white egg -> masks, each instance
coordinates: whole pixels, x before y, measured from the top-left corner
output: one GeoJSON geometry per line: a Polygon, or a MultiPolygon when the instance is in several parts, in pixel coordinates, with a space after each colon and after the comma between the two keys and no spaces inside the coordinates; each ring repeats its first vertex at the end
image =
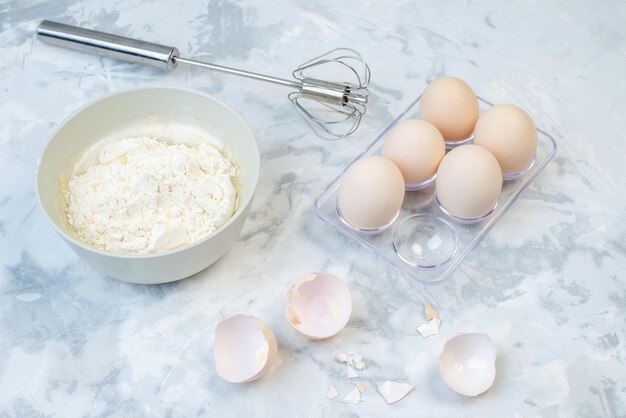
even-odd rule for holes
{"type": "Polygon", "coordinates": [[[531,117],[520,107],[510,104],[499,104],[490,108],[480,116],[475,128],[474,144],[484,147],[496,157],[506,178],[513,177],[517,174],[526,170],[534,161],[537,145],[537,130],[531,117]]]}
{"type": "Polygon", "coordinates": [[[346,225],[354,229],[365,232],[380,232],[390,226],[397,217],[403,202],[405,190],[404,178],[399,168],[390,160],[381,156],[368,156],[360,159],[350,166],[341,179],[337,199],[337,207],[339,215],[346,225]]]}
{"type": "Polygon", "coordinates": [[[434,125],[440,131],[448,145],[466,140],[471,136],[479,116],[479,110],[478,99],[471,87],[461,80],[455,77],[445,76],[432,81],[425,90],[420,100],[420,117],[434,125]]]}
{"type": "Polygon", "coordinates": [[[454,391],[466,396],[476,396],[488,390],[493,384],[496,373],[495,363],[496,357],[496,349],[488,335],[479,333],[469,333],[456,336],[447,341],[439,358],[439,371],[444,382],[454,391]]]}
{"type": "Polygon", "coordinates": [[[239,314],[222,321],[216,327],[214,339],[214,356],[217,373],[228,382],[241,383],[253,381],[260,378],[267,373],[275,361],[277,354],[277,343],[273,333],[263,322],[252,316],[239,314]]]}
{"type": "Polygon", "coordinates": [[[393,161],[401,171],[405,181],[407,190],[417,190],[426,186],[433,180],[440,162],[445,154],[445,143],[443,137],[436,127],[430,123],[419,119],[408,119],[400,122],[386,135],[382,155],[393,161]]]}
{"type": "Polygon", "coordinates": [[[287,294],[286,303],[286,315],[289,322],[295,329],[313,339],[321,339],[330,337],[336,334],[346,326],[352,311],[352,301],[350,293],[346,285],[334,275],[320,272],[309,274],[292,285],[287,294]]]}
{"type": "Polygon", "coordinates": [[[498,202],[502,187],[502,174],[499,163],[489,151],[476,145],[469,144],[460,146],[450,151],[443,159],[439,166],[436,181],[436,200],[443,210],[457,220],[471,222],[480,220],[491,212],[498,202]]]}

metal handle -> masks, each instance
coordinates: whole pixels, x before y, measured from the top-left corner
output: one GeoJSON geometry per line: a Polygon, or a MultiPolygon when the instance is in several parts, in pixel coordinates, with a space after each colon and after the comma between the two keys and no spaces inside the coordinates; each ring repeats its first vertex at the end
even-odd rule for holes
{"type": "Polygon", "coordinates": [[[177,48],[101,32],[50,21],[43,19],[37,30],[37,37],[41,42],[120,59],[145,64],[149,64],[165,70],[173,70],[177,64],[175,60],[179,54],[177,48]]]}

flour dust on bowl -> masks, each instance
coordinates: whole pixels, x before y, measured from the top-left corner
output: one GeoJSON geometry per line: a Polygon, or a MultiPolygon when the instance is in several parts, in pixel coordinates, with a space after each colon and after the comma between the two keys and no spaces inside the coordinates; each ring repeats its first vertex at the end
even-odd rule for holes
{"type": "Polygon", "coordinates": [[[72,249],[104,275],[134,283],[163,283],[181,279],[201,271],[219,259],[235,242],[248,214],[259,176],[260,156],[255,138],[245,121],[234,111],[210,96],[187,89],[168,87],[149,87],[118,92],[92,102],[75,113],[56,129],[40,160],[37,175],[37,194],[41,208],[52,225],[72,249]]]}
{"type": "MultiPolygon", "coordinates": [[[[499,168],[493,169],[498,173],[485,202],[474,202],[475,213],[460,210],[465,207],[454,204],[454,199],[462,182],[463,175],[448,176],[437,174],[434,181],[420,190],[407,189],[399,211],[393,206],[395,218],[383,228],[377,229],[375,234],[367,233],[347,224],[337,211],[338,201],[345,207],[359,208],[362,201],[359,192],[367,189],[367,185],[360,185],[352,201],[347,202],[342,192],[342,181],[358,162],[385,155],[385,144],[396,127],[405,125],[408,121],[421,118],[420,103],[422,96],[418,96],[410,105],[331,182],[315,201],[315,210],[320,218],[354,241],[358,242],[383,259],[405,275],[423,284],[439,284],[448,279],[497,222],[501,219],[525,189],[554,157],[557,147],[553,138],[540,129],[536,129],[536,150],[533,161],[524,172],[513,180],[502,182],[502,175],[499,168]],[[452,178],[448,188],[442,183],[452,178]]],[[[439,166],[450,156],[474,149],[477,145],[461,145],[473,141],[474,133],[464,131],[449,139],[457,140],[439,166]]],[[[484,114],[494,105],[478,97],[479,112],[484,114]]],[[[478,116],[472,109],[468,124],[474,123],[478,116]]],[[[477,190],[483,195],[487,188],[478,183],[477,190]]],[[[474,101],[472,94],[468,94],[470,103],[474,101]]],[[[358,176],[358,180],[366,180],[366,176],[358,176]]],[[[401,155],[407,150],[401,149],[397,154],[401,155]]]]}

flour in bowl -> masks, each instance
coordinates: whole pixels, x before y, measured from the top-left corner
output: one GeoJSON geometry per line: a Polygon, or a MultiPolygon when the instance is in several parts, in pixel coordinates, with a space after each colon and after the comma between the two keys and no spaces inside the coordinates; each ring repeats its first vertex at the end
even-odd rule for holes
{"type": "Polygon", "coordinates": [[[197,241],[205,237],[228,221],[236,211],[238,192],[239,169],[224,151],[210,144],[203,142],[197,145],[169,144],[152,137],[133,137],[104,143],[97,151],[97,163],[69,180],[65,197],[67,220],[82,241],[105,251],[119,253],[147,253],[164,251],[197,241]]]}

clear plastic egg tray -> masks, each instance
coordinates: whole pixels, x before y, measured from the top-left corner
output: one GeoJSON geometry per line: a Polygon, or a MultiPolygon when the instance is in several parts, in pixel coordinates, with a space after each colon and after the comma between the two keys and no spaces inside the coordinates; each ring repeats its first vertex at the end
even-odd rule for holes
{"type": "MultiPolygon", "coordinates": [[[[500,198],[494,210],[480,222],[474,223],[461,222],[450,217],[436,204],[434,182],[425,188],[417,191],[407,191],[400,213],[389,228],[378,234],[367,233],[352,229],[340,217],[337,208],[337,193],[341,178],[350,165],[362,157],[372,155],[380,155],[386,135],[399,121],[410,118],[419,118],[419,104],[421,94],[398,117],[377,136],[375,140],[338,175],[315,200],[315,210],[320,218],[352,239],[357,241],[403,273],[423,284],[438,284],[447,280],[491,229],[504,215],[515,202],[520,194],[546,166],[553,158],[557,149],[556,141],[547,133],[538,128],[537,149],[534,163],[522,174],[515,178],[504,182],[500,198]]],[[[481,112],[493,105],[489,101],[478,98],[481,112]]]]}

